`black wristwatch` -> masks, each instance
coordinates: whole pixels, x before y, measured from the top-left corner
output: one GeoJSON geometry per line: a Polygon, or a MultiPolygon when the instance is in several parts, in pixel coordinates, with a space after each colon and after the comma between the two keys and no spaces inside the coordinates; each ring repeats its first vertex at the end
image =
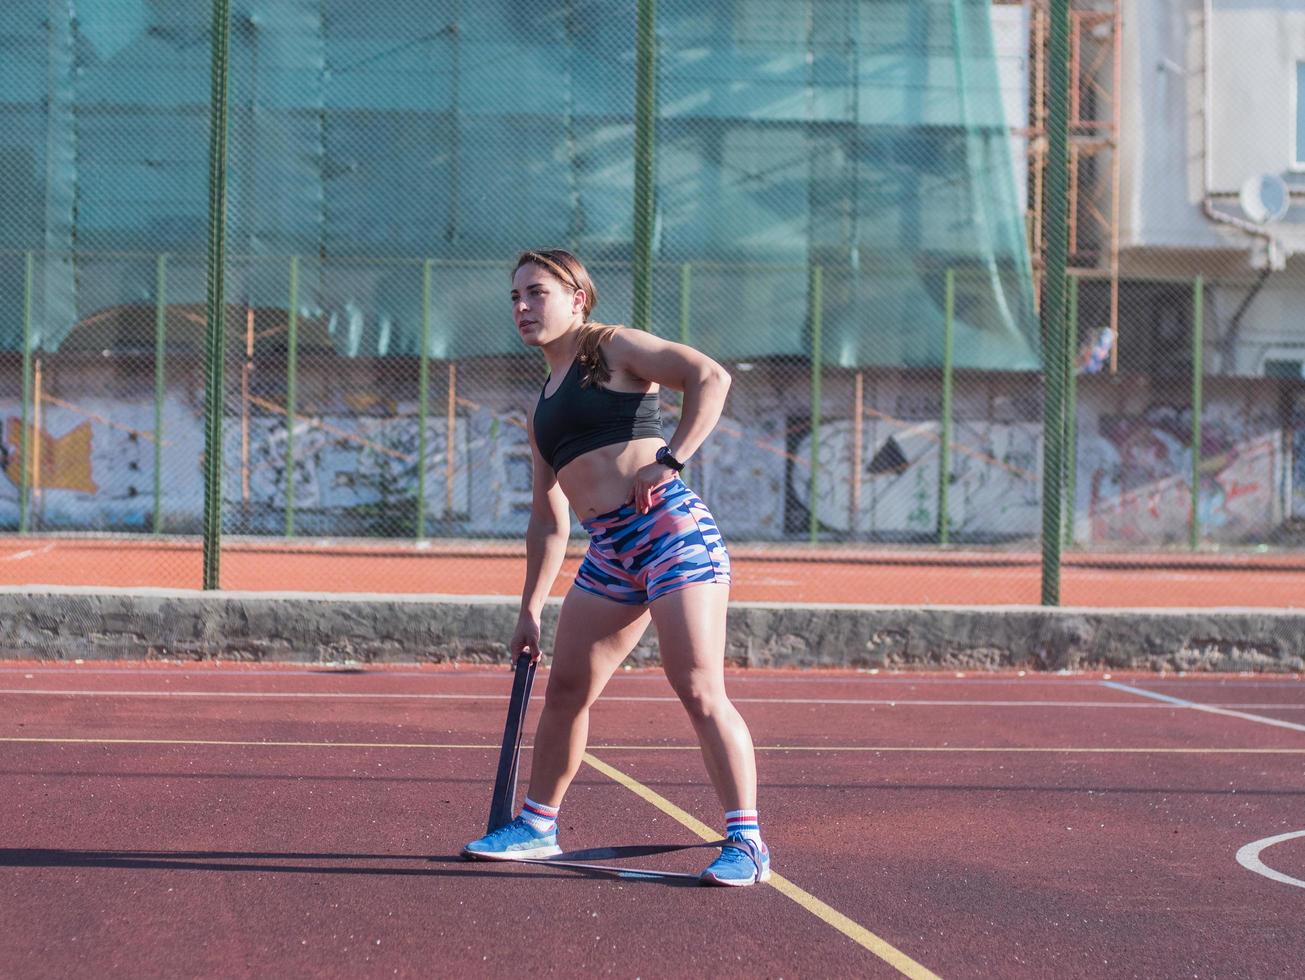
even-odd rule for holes
{"type": "Polygon", "coordinates": [[[657,450],[655,457],[655,461],[659,464],[667,467],[677,472],[681,472],[684,468],[685,464],[677,460],[668,446],[663,446],[657,450]]]}

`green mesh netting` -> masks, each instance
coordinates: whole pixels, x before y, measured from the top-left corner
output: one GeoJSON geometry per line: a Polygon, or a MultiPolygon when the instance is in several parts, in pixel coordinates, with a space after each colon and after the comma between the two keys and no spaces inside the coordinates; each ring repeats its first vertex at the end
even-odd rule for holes
{"type": "MultiPolygon", "coordinates": [[[[542,244],[572,246],[601,273],[600,320],[626,320],[631,298],[635,18],[634,1],[530,4],[516,0],[251,0],[233,3],[227,301],[260,308],[285,308],[289,255],[304,256],[297,298],[317,343],[347,357],[411,355],[421,347],[423,260],[431,260],[430,354],[440,358],[521,353],[505,305],[506,269],[520,247],[542,244]]],[[[830,364],[928,366],[941,363],[943,271],[957,269],[956,365],[963,367],[1035,369],[1038,349],[1029,265],[1010,161],[986,0],[731,0],[659,0],[658,21],[654,330],[676,337],[690,310],[693,340],[724,361],[806,354],[810,341],[809,267],[824,270],[822,351],[830,364]]],[[[150,334],[105,331],[107,311],[152,303],[158,253],[180,256],[168,289],[169,304],[200,306],[206,219],[209,43],[206,5],[136,0],[9,0],[0,39],[0,350],[23,345],[24,252],[36,253],[30,331],[32,346],[51,352],[99,322],[84,345],[148,347],[150,334]]]]}

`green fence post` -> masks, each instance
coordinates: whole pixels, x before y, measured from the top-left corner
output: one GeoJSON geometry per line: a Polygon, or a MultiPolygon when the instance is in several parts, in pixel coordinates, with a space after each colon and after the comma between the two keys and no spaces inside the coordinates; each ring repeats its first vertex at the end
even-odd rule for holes
{"type": "Polygon", "coordinates": [[[154,507],[152,528],[154,535],[162,532],[162,457],[164,418],[164,403],[166,383],[166,316],[167,294],[167,253],[158,255],[156,266],[156,305],[154,439],[154,507]]]}
{"type": "Polygon", "coordinates": [[[691,294],[692,278],[692,267],[690,263],[682,263],[680,272],[679,341],[683,344],[689,344],[690,338],[691,294]]]}
{"type": "MultiPolygon", "coordinates": [[[[421,344],[419,362],[419,401],[417,459],[417,490],[415,534],[418,541],[425,538],[425,466],[427,447],[427,425],[429,409],[429,361],[430,319],[430,301],[432,274],[432,260],[426,259],[423,264],[422,281],[421,344]]],[[[452,452],[451,444],[446,451],[452,452]]]]}
{"type": "MultiPolygon", "coordinates": [[[[679,342],[686,345],[690,344],[691,328],[691,304],[692,270],[691,264],[686,262],[681,265],[680,276],[679,335],[679,342]]],[[[681,474],[681,478],[687,482],[689,478],[689,467],[686,463],[684,470],[681,474]]]]}
{"type": "Polygon", "coordinates": [[[286,416],[287,433],[285,456],[285,537],[293,537],[295,520],[294,503],[295,470],[294,437],[297,413],[297,319],[299,276],[299,263],[297,255],[291,255],[289,262],[288,315],[287,328],[287,393],[286,416]]]}
{"type": "Polygon", "coordinates": [[[655,221],[654,159],[655,149],[656,84],[656,0],[637,0],[635,97],[633,255],[633,303],[632,326],[644,330],[651,330],[652,292],[652,239],[655,221]]]}
{"type": "Polygon", "coordinates": [[[1044,282],[1041,311],[1044,342],[1044,451],[1042,485],[1042,561],[1041,604],[1059,606],[1062,528],[1065,367],[1065,286],[1068,245],[1067,223],[1068,186],[1069,0],[1050,0],[1047,103],[1048,107],[1045,213],[1044,282]]]}
{"type": "Polygon", "coordinates": [[[817,493],[819,485],[819,455],[822,414],[822,330],[823,308],[823,271],[820,265],[812,265],[810,275],[811,358],[811,373],[810,466],[808,500],[809,521],[808,526],[810,540],[813,544],[818,541],[819,523],[817,512],[817,493]]]}
{"type": "Polygon", "coordinates": [[[1197,551],[1200,543],[1200,523],[1199,510],[1202,448],[1203,378],[1203,300],[1204,284],[1202,276],[1196,276],[1193,288],[1192,388],[1191,453],[1191,499],[1190,548],[1197,551]]]}
{"type": "Polygon", "coordinates": [[[224,284],[226,228],[227,104],[230,38],[229,0],[212,0],[212,16],[207,280],[206,393],[205,412],[205,488],[203,542],[203,589],[212,590],[220,587],[220,550],[222,503],[222,442],[223,432],[225,319],[224,284]]]}
{"type": "Polygon", "coordinates": [[[32,457],[32,435],[29,431],[29,405],[32,395],[32,315],[34,284],[34,255],[30,251],[25,254],[24,279],[22,378],[22,397],[19,439],[21,446],[19,454],[19,532],[26,534],[29,528],[30,490],[31,477],[29,461],[32,457]]]}
{"type": "Polygon", "coordinates": [[[943,357],[942,415],[939,449],[939,479],[937,532],[939,545],[947,545],[949,541],[949,489],[951,470],[953,376],[954,296],[955,283],[954,270],[947,269],[945,275],[943,357]]]}
{"type": "Polygon", "coordinates": [[[1070,548],[1074,541],[1074,524],[1076,516],[1077,412],[1077,371],[1074,356],[1078,334],[1078,291],[1079,281],[1077,277],[1069,277],[1067,284],[1068,290],[1067,335],[1068,355],[1065,359],[1066,374],[1065,443],[1064,467],[1065,471],[1065,496],[1066,508],[1063,515],[1064,538],[1063,547],[1070,548]]]}

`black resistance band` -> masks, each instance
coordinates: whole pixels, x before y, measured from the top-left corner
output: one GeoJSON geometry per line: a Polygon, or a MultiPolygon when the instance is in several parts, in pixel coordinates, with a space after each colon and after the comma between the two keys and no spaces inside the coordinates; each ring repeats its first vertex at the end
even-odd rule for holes
{"type": "MultiPolygon", "coordinates": [[[[492,832],[514,820],[518,764],[526,714],[537,663],[524,653],[517,659],[488,823],[488,832],[492,832]]],[[[717,841],[666,845],[631,845],[591,848],[565,852],[548,858],[516,859],[516,863],[538,864],[627,878],[673,878],[698,879],[696,874],[614,866],[592,862],[640,857],[698,848],[718,848],[744,845],[760,876],[762,869],[758,848],[752,842],[722,839],[717,841]]]]}

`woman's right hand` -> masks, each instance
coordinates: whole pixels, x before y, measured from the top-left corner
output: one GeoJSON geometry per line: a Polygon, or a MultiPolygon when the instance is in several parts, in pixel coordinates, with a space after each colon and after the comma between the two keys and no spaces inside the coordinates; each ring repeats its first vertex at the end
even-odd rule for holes
{"type": "Polygon", "coordinates": [[[517,624],[510,646],[510,650],[514,664],[522,653],[528,653],[532,663],[538,662],[542,652],[540,647],[541,637],[541,630],[539,621],[535,616],[523,610],[519,616],[517,624]]]}

